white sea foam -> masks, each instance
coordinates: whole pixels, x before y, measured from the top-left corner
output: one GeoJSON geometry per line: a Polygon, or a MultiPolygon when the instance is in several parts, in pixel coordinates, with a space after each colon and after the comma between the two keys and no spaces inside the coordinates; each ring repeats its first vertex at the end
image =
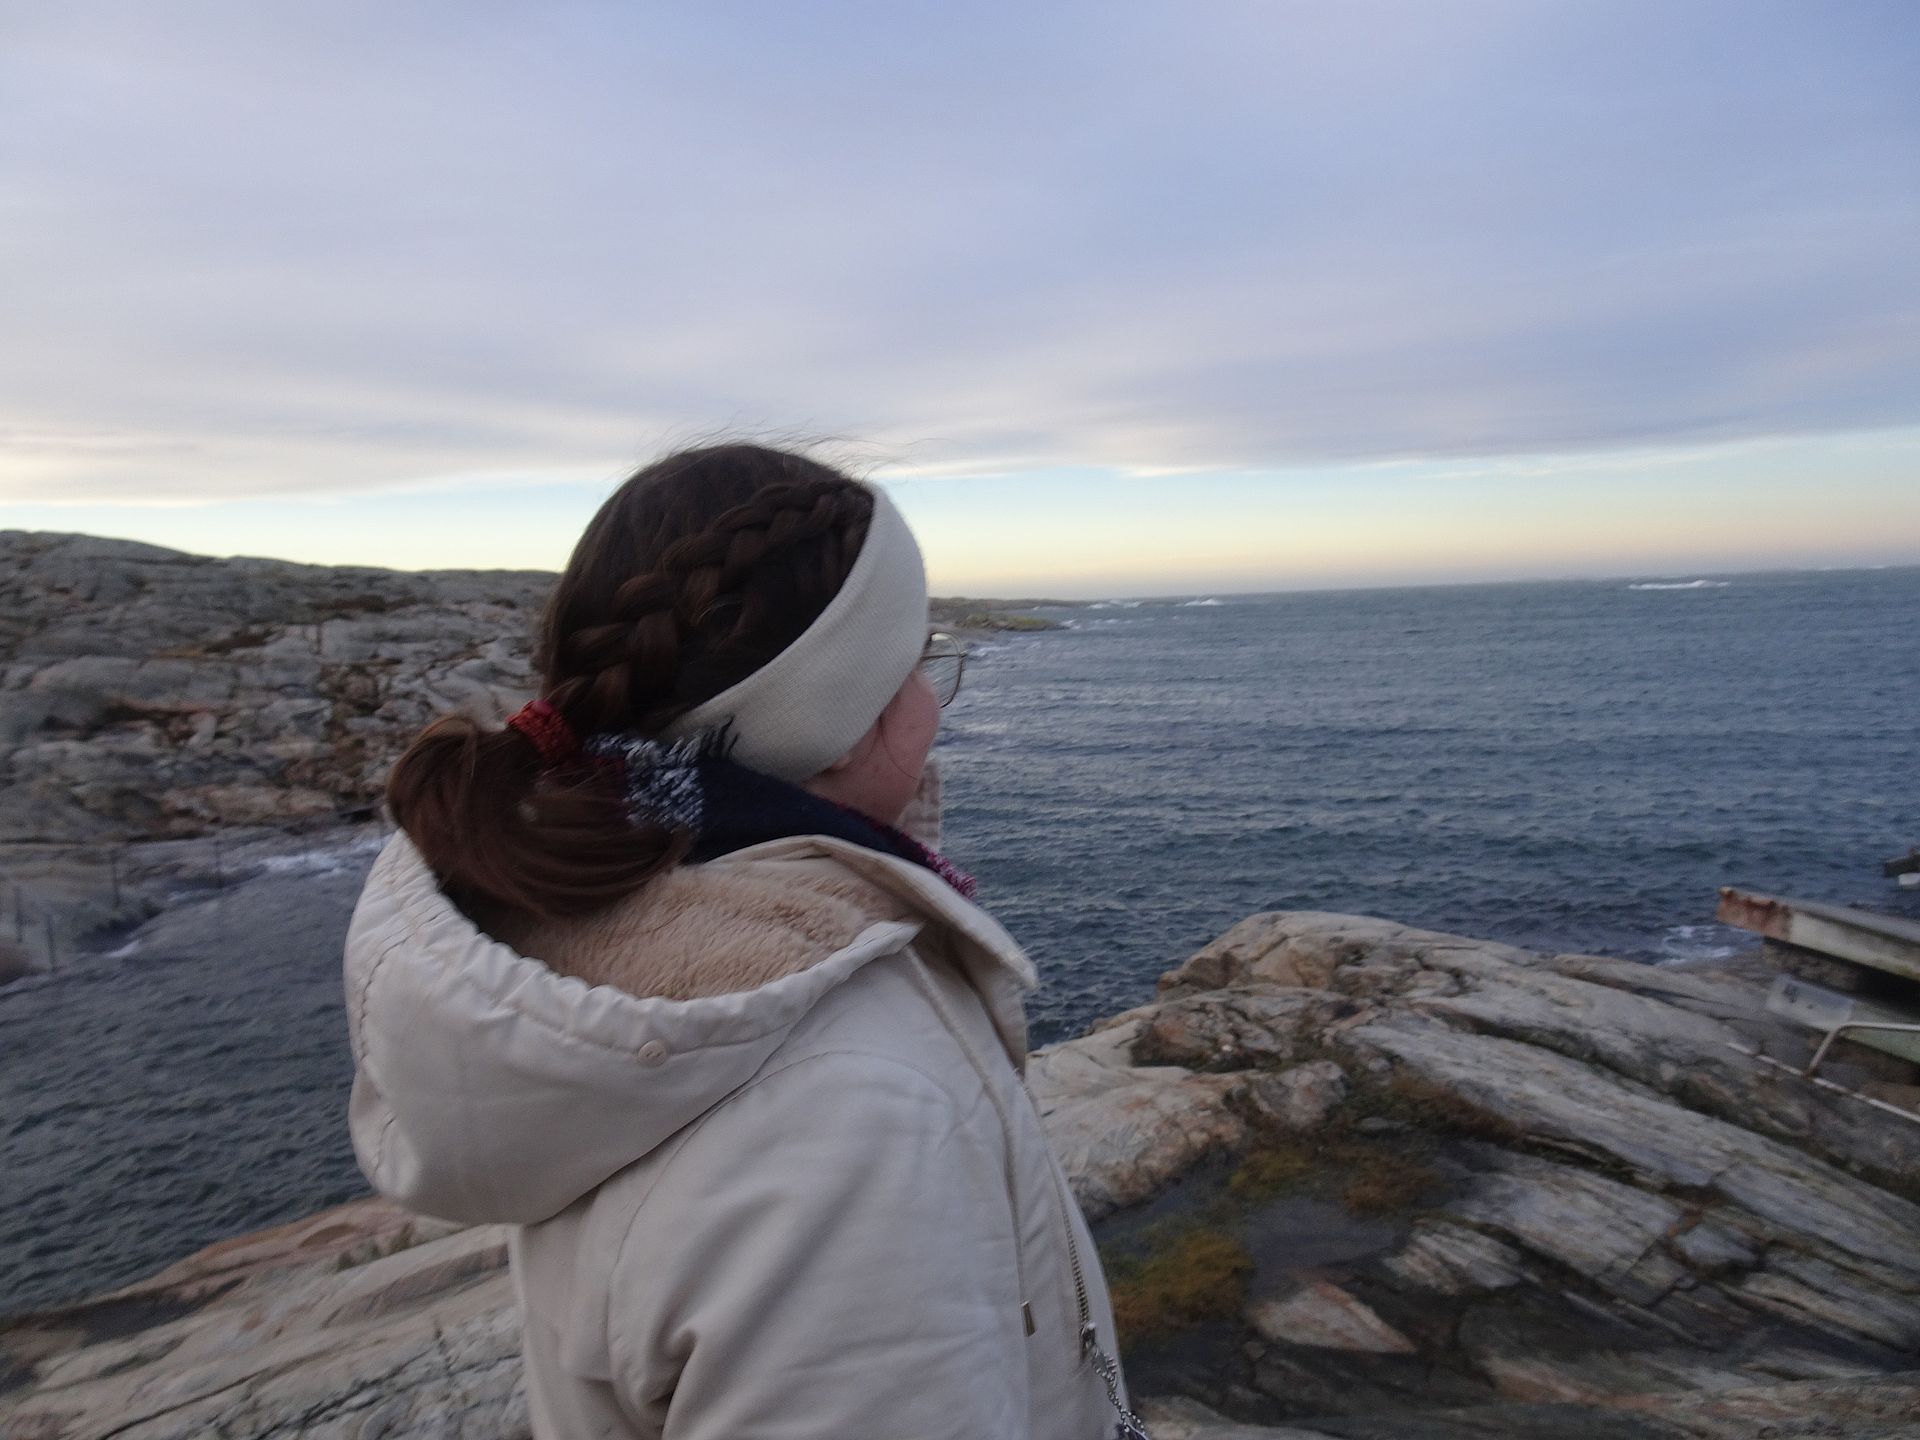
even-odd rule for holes
{"type": "Polygon", "coordinates": [[[1181,602],[1183,608],[1198,607],[1214,607],[1221,606],[1226,603],[1216,598],[1199,598],[1181,602]]]}
{"type": "Polygon", "coordinates": [[[1696,579],[1691,581],[1671,582],[1660,581],[1632,583],[1627,588],[1631,590],[1643,591],[1694,590],[1728,587],[1732,582],[1722,580],[1696,579]]]}
{"type": "MultiPolygon", "coordinates": [[[[172,886],[162,892],[159,915],[198,906],[219,904],[222,893],[258,879],[326,877],[346,871],[382,847],[388,837],[376,831],[330,845],[252,858],[229,850],[219,872],[218,888],[212,887],[213,874],[203,870],[191,882],[172,886]]],[[[103,959],[125,959],[141,953],[148,943],[142,927],[120,946],[102,953],[103,959]]]]}
{"type": "Polygon", "coordinates": [[[1679,965],[1724,959],[1739,953],[1751,944],[1741,931],[1720,924],[1687,924],[1670,927],[1660,938],[1658,963],[1664,965],[1679,965]]]}
{"type": "Polygon", "coordinates": [[[1136,609],[1141,607],[1144,602],[1137,600],[1102,600],[1091,603],[1087,608],[1096,610],[1105,609],[1136,609]]]}
{"type": "Polygon", "coordinates": [[[312,849],[265,857],[259,863],[257,872],[264,875],[295,876],[338,873],[362,856],[379,850],[385,841],[385,836],[375,833],[359,837],[347,844],[312,849]]]}

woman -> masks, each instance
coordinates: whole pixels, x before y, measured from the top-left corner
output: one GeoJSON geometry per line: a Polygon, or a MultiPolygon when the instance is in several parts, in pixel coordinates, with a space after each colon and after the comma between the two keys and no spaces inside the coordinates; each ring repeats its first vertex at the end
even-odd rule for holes
{"type": "Polygon", "coordinates": [[[357,1068],[350,1122],[360,1164],[380,1191],[425,1213],[510,1224],[534,1429],[539,1436],[1098,1438],[1123,1422],[1108,1301],[1092,1245],[1021,1083],[1030,963],[937,852],[937,795],[926,757],[961,663],[955,650],[928,646],[923,563],[907,526],[882,493],[794,454],[738,444],[679,453],[636,474],[599,510],[551,598],[536,659],[542,697],[495,731],[447,718],[426,730],[392,772],[388,803],[401,828],[369,876],[347,943],[346,978],[357,1068]]]}

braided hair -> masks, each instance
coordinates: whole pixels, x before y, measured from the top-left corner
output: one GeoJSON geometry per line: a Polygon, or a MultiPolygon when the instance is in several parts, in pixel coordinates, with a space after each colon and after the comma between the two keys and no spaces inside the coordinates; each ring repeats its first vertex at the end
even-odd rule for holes
{"type": "MultiPolygon", "coordinates": [[[[534,657],[542,696],[579,735],[618,731],[649,737],[768,663],[806,630],[837,594],[861,550],[872,514],[872,495],[839,471],[797,454],[746,443],[679,451],[635,473],[602,505],[579,541],[545,611],[534,657]]],[[[630,892],[683,858],[685,838],[631,825],[615,788],[590,770],[556,772],[542,767],[536,745],[517,728],[486,728],[465,717],[449,716],[430,724],[395,765],[387,784],[387,805],[453,899],[472,914],[506,909],[549,917],[586,913],[630,892]]]]}

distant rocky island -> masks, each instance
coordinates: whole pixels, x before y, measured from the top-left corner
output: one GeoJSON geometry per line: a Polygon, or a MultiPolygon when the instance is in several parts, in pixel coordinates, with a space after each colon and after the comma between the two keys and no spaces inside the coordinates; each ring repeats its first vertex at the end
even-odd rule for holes
{"type": "MultiPolygon", "coordinates": [[[[143,918],[160,890],[218,863],[201,847],[151,844],[225,835],[236,847],[271,845],[273,834],[367,823],[375,813],[390,764],[428,719],[456,708],[498,720],[525,701],[533,685],[529,659],[537,619],[556,576],[534,571],[399,571],[254,559],[215,559],[133,542],[67,534],[0,531],[0,851],[22,920],[0,942],[0,978],[39,964],[99,927],[143,918]]],[[[1032,603],[954,597],[933,602],[933,622],[972,636],[1053,628],[1054,623],[1025,613],[1032,603]]]]}
{"type": "Polygon", "coordinates": [[[963,597],[933,597],[930,601],[930,618],[935,625],[963,636],[982,636],[1000,633],[1024,633],[1062,628],[1061,622],[1027,613],[1039,609],[1081,608],[1088,602],[1036,598],[999,600],[963,597]]]}
{"type": "MultiPolygon", "coordinates": [[[[1762,1067],[1736,1046],[1799,1054],[1806,1040],[1766,1014],[1763,983],[1740,966],[1682,971],[1581,955],[1545,955],[1360,917],[1275,912],[1249,918],[1164,977],[1156,1000],[1034,1055],[1027,1081],[1109,1265],[1134,1389],[1160,1440],[1747,1440],[1760,1436],[1911,1437],[1920,1397],[1920,1150],[1909,1122],[1762,1067]]],[[[500,1227],[458,1228],[369,1199],[213,1247],[125,1290],[0,1326],[0,1431],[17,1440],[306,1436],[322,1440],[526,1440],[516,1315],[500,1227]]]]}

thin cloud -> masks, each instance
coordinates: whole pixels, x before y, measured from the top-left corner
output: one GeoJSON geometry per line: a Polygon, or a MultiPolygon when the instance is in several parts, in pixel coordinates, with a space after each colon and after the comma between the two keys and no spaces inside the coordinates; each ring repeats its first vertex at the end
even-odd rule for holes
{"type": "Polygon", "coordinates": [[[1516,454],[1902,426],[1920,422],[1920,24],[1910,6],[1403,4],[979,6],[948,13],[873,4],[752,11],[578,3],[541,8],[62,5],[0,21],[0,498],[114,501],[354,492],[470,472],[615,469],[666,430],[775,426],[858,436],[929,474],[1049,466],[1257,468],[1388,457],[1516,454]]]}

